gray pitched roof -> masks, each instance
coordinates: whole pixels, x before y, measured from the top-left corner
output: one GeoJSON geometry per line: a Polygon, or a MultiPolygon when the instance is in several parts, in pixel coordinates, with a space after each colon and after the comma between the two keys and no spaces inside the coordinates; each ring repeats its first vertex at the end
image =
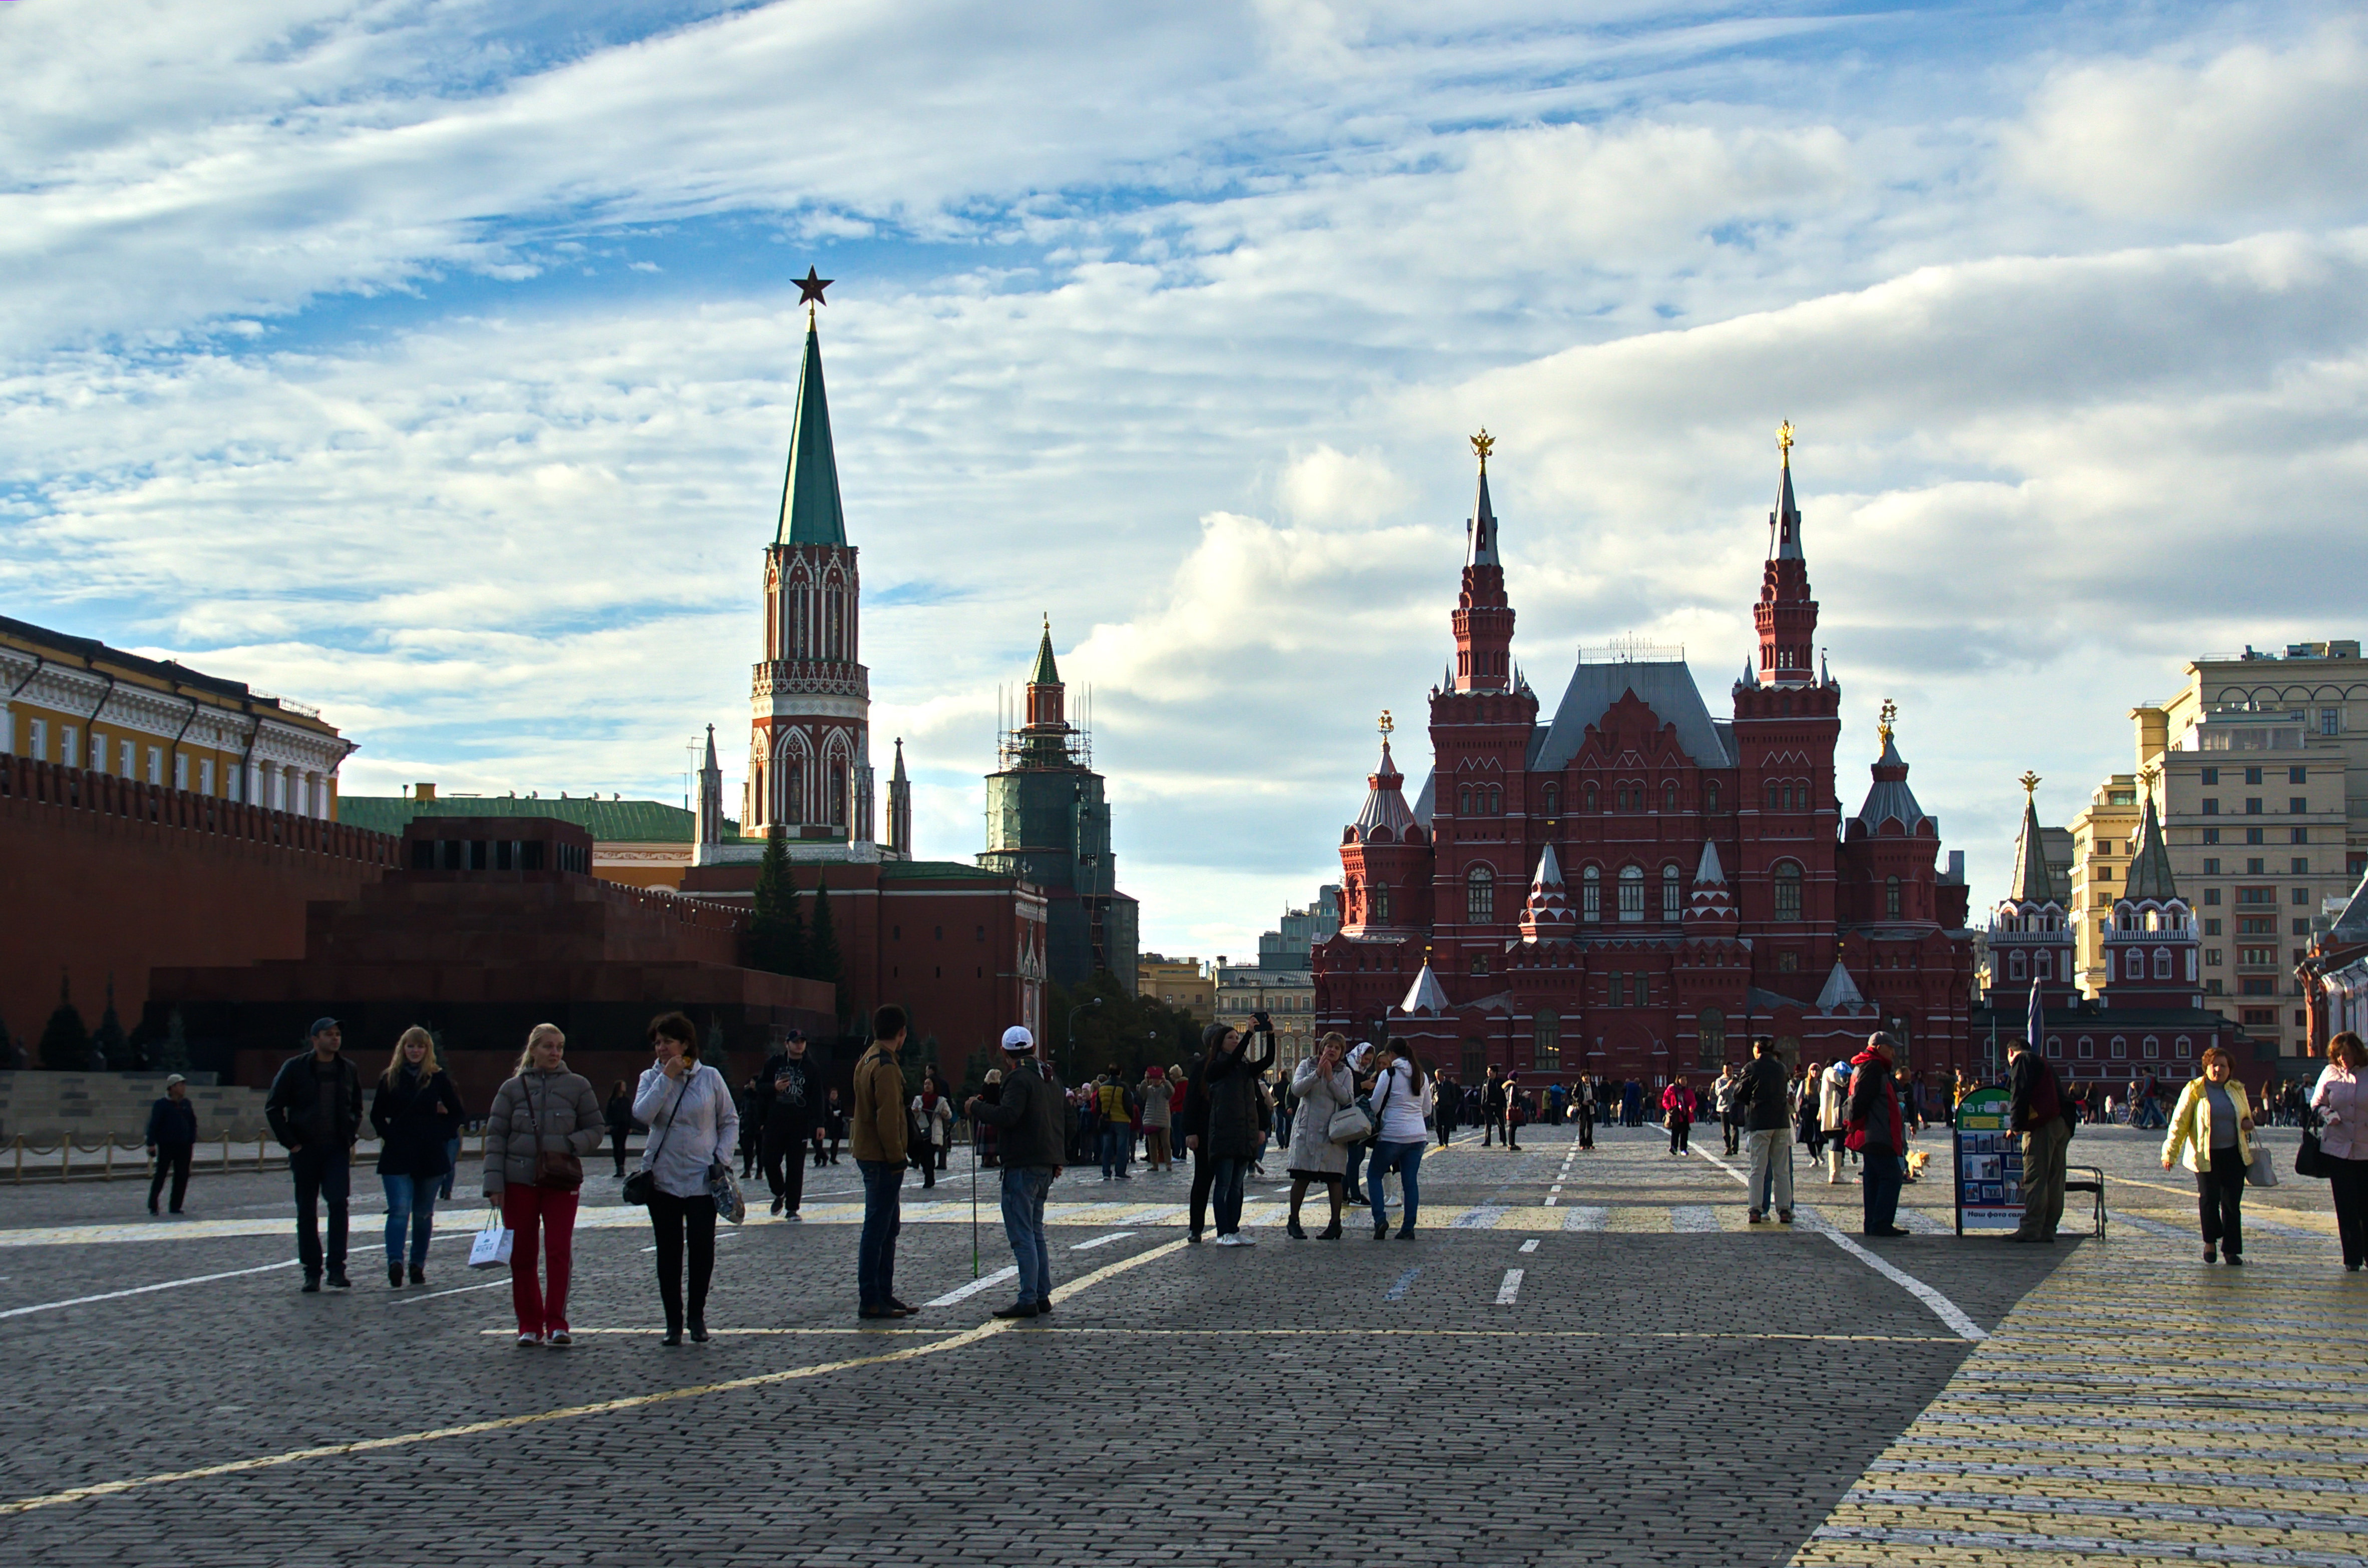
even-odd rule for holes
{"type": "Polygon", "coordinates": [[[2364,876],[2328,934],[2325,945],[2330,948],[2340,945],[2368,941],[2368,876],[2364,876]]]}
{"type": "Polygon", "coordinates": [[[2177,897],[2173,874],[2153,797],[2149,790],[2145,803],[2136,848],[2127,873],[2123,896],[2128,901],[2151,900],[2163,903],[2177,897]]]}
{"type": "Polygon", "coordinates": [[[1897,819],[1905,832],[1913,834],[1928,818],[1907,782],[1908,767],[1897,751],[1891,735],[1884,734],[1882,755],[1871,769],[1873,781],[1856,819],[1870,833],[1875,832],[1885,820],[1897,819]]]}
{"type": "Polygon", "coordinates": [[[2016,863],[2008,895],[2010,900],[2033,903],[2064,903],[2063,895],[2055,883],[2046,851],[2042,830],[2036,817],[2034,800],[2027,796],[2025,814],[2016,846],[2016,863]]]}
{"type": "Polygon", "coordinates": [[[1698,767],[1723,767],[1734,766],[1735,757],[1718,726],[1712,720],[1688,665],[1683,662],[1618,662],[1577,665],[1532,766],[1550,770],[1564,767],[1580,747],[1588,726],[1595,722],[1626,692],[1633,691],[1663,722],[1675,725],[1679,746],[1698,767]]]}

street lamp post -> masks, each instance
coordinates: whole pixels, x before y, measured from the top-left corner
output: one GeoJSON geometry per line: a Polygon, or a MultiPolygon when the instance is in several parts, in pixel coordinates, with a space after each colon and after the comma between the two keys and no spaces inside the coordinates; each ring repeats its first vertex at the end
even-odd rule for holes
{"type": "Polygon", "coordinates": [[[1070,1009],[1064,1031],[1067,1040],[1072,1085],[1077,1081],[1076,1048],[1075,1033],[1075,1022],[1080,1013],[1099,1009],[1102,1003],[1102,998],[1097,995],[1070,1009]]]}

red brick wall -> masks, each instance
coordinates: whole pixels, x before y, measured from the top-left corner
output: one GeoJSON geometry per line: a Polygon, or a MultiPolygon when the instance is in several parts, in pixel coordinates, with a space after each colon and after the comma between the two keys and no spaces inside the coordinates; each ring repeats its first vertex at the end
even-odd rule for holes
{"type": "Polygon", "coordinates": [[[96,1028],[105,1006],[105,985],[112,974],[118,1012],[127,1030],[136,1025],[146,999],[152,966],[213,966],[302,956],[308,901],[349,898],[392,864],[399,840],[356,828],[0,755],[0,1020],[31,1050],[57,1000],[62,971],[86,1025],[96,1028]]]}

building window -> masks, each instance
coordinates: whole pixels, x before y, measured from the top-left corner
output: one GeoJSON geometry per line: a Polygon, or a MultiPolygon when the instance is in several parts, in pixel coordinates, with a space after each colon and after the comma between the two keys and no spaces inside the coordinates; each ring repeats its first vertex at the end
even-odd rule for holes
{"type": "Polygon", "coordinates": [[[2260,767],[2248,767],[2244,769],[2245,782],[2248,785],[2258,785],[2263,782],[2264,776],[2263,769],[2260,767]]]}
{"type": "Polygon", "coordinates": [[[1674,781],[1665,782],[1663,792],[1663,811],[1675,812],[1678,806],[1678,786],[1674,781]]]}
{"type": "Polygon", "coordinates": [[[187,757],[176,753],[174,761],[174,788],[177,790],[187,790],[188,783],[188,769],[187,757]]]}
{"type": "Polygon", "coordinates": [[[1800,956],[1797,951],[1787,950],[1777,953],[1777,971],[1781,973],[1793,973],[1799,971],[1800,962],[1800,956]]]}
{"type": "Polygon", "coordinates": [[[2305,797],[2289,797],[2288,814],[2306,814],[2309,809],[2305,797]]]}
{"type": "Polygon", "coordinates": [[[2085,1035],[2078,1037],[2077,1043],[2077,1056],[2081,1059],[2092,1059],[2095,1055],[2095,1043],[2092,1038],[2085,1035]]]}
{"type": "Polygon", "coordinates": [[[2063,1056],[2063,1043],[2060,1037],[2047,1036],[2044,1042],[2044,1054],[2051,1058],[2060,1060],[2063,1056]]]}
{"type": "Polygon", "coordinates": [[[1489,971],[1487,954],[1484,952],[1476,952],[1471,957],[1470,972],[1474,977],[1486,977],[1489,971]]]}
{"type": "Polygon", "coordinates": [[[1704,810],[1708,812],[1714,813],[1718,812],[1720,803],[1719,785],[1714,780],[1704,784],[1704,810]]]}
{"type": "Polygon", "coordinates": [[[2220,862],[2217,858],[2206,858],[2203,863],[2203,874],[2215,876],[2221,874],[2220,862]]]}
{"type": "Polygon", "coordinates": [[[2142,1041],[2142,1055],[2148,1060],[2159,1059],[2161,1055],[2161,1043],[2158,1037],[2146,1036],[2142,1041]]]}
{"type": "Polygon", "coordinates": [[[1559,791],[1557,784],[1550,782],[1543,785],[1543,797],[1544,813],[1550,817],[1557,815],[1559,812],[1559,791]]]}
{"type": "Polygon", "coordinates": [[[1502,792],[1500,788],[1492,786],[1486,790],[1487,801],[1487,814],[1494,816],[1502,814],[1502,792]]]}
{"type": "Polygon", "coordinates": [[[1900,880],[1895,875],[1886,879],[1885,894],[1885,919],[1896,921],[1901,918],[1902,903],[1900,880]]]}
{"type": "Polygon", "coordinates": [[[2199,770],[2200,783],[2205,786],[2216,786],[2219,781],[2218,775],[2219,769],[2215,767],[2206,767],[2199,770]]]}
{"type": "Polygon", "coordinates": [[[48,761],[48,725],[45,720],[30,720],[28,725],[30,754],[36,761],[48,761]]]}
{"type": "Polygon", "coordinates": [[[1387,924],[1392,918],[1391,891],[1385,883],[1374,883],[1372,890],[1372,897],[1377,923],[1387,924]]]}
{"type": "Polygon", "coordinates": [[[1458,797],[1458,815],[1468,816],[1474,814],[1473,806],[1474,791],[1468,785],[1459,789],[1458,797]]]}
{"type": "Polygon", "coordinates": [[[147,753],[147,782],[153,785],[162,784],[162,752],[160,748],[151,746],[147,753]]]}
{"type": "Polygon", "coordinates": [[[2245,801],[2245,815],[2259,815],[2263,813],[2263,800],[2258,797],[2248,797],[2245,801]]]}
{"type": "MultiPolygon", "coordinates": [[[[2319,728],[2322,735],[2332,736],[2339,734],[2340,731],[2341,710],[2333,708],[2324,708],[2319,710],[2319,728]]],[[[2297,774],[2302,770],[2296,769],[2297,774]]]]}
{"type": "Polygon", "coordinates": [[[2292,921],[2291,934],[2296,937],[2308,937],[2311,933],[2311,922],[2305,918],[2297,917],[2292,921]]]}
{"type": "Polygon", "coordinates": [[[2010,982],[2021,982],[2029,978],[2026,953],[2022,949],[2010,949],[2008,959],[2008,977],[2010,982]]]}
{"type": "Polygon", "coordinates": [[[1492,869],[1485,865],[1477,865],[1468,870],[1466,880],[1467,902],[1467,919],[1474,923],[1485,924],[1494,920],[1494,876],[1492,869]]]}
{"type": "Polygon", "coordinates": [[[1597,786],[1590,781],[1584,785],[1584,809],[1590,813],[1598,809],[1598,796],[1597,786]]]}
{"type": "Polygon", "coordinates": [[[1589,922],[1600,922],[1601,918],[1601,890],[1600,870],[1590,864],[1583,869],[1581,878],[1581,914],[1584,920],[1589,922]]]}
{"type": "Polygon", "coordinates": [[[2295,875],[2305,875],[2308,873],[2308,861],[2306,857],[2294,857],[2290,859],[2290,873],[2295,875]]]}
{"type": "Polygon", "coordinates": [[[2224,983],[2219,977],[2206,978],[2205,990],[2207,995],[2220,995],[2225,994],[2224,983]]]}
{"type": "Polygon", "coordinates": [[[1673,923],[1681,919],[1683,906],[1682,874],[1679,867],[1673,864],[1664,865],[1662,873],[1661,915],[1662,921],[1673,923]]]}
{"type": "Polygon", "coordinates": [[[2156,949],[2152,957],[2153,978],[2157,980],[2169,980],[2173,978],[2171,956],[2169,949],[2156,949]]]}
{"type": "Polygon", "coordinates": [[[2128,1055],[2128,1044],[2125,1037],[2117,1035],[2111,1040],[2111,1057],[2116,1060],[2125,1060],[2128,1055]]]}
{"type": "Polygon", "coordinates": [[[2203,934],[2212,937],[2223,935],[2223,922],[2219,917],[2206,919],[2203,923],[2203,934]]]}
{"type": "Polygon", "coordinates": [[[2260,828],[2247,828],[2246,833],[2246,843],[2249,846],[2262,845],[2265,841],[2264,830],[2260,828]]]}
{"type": "Polygon", "coordinates": [[[2302,784],[2307,782],[2307,768],[2302,766],[2294,766],[2288,768],[2288,781],[2292,784],[2302,784]]]}
{"type": "Polygon", "coordinates": [[[1486,1075],[1486,1063],[1485,1048],[1479,1040],[1467,1037],[1462,1042],[1461,1053],[1463,1082],[1467,1085],[1478,1085],[1486,1075]]]}
{"type": "Polygon", "coordinates": [[[2125,955],[2123,967],[2124,979],[2137,980],[2146,978],[2145,954],[2135,949],[2130,949],[2125,955]]]}
{"type": "Polygon", "coordinates": [[[71,726],[61,726],[61,760],[63,766],[73,767],[80,766],[80,755],[77,728],[71,726]]]}
{"type": "Polygon", "coordinates": [[[2305,844],[2309,842],[2308,835],[2309,831],[2306,827],[2297,827],[2290,830],[2290,835],[2289,842],[2294,844],[2305,844]]]}
{"type": "Polygon", "coordinates": [[[2201,802],[2201,812],[2203,815],[2213,816],[2219,814],[2219,801],[2215,798],[2203,798],[2201,802]]]}
{"type": "Polygon", "coordinates": [[[1615,1008],[1624,1006],[1625,973],[1622,971],[1611,971],[1607,978],[1607,1006],[1615,1008]]]}
{"type": "Polygon", "coordinates": [[[1649,974],[1640,971],[1634,974],[1634,1006],[1644,1007],[1651,1006],[1649,983],[1649,974]]]}
{"type": "Polygon", "coordinates": [[[2209,967],[2222,967],[2224,949],[2215,948],[2204,949],[2204,962],[2209,967]]]}
{"type": "Polygon", "coordinates": [[[1622,869],[1619,877],[1619,920],[1623,923],[1641,923],[1645,917],[1645,892],[1644,874],[1641,868],[1632,865],[1622,869]]]}
{"type": "Polygon", "coordinates": [[[1798,864],[1788,860],[1778,864],[1773,870],[1773,893],[1774,919],[1781,922],[1796,922],[1802,918],[1802,872],[1798,864]]]}
{"type": "Polygon", "coordinates": [[[215,791],[215,764],[211,758],[202,758],[199,764],[199,792],[211,797],[215,791]]]}
{"type": "Polygon", "coordinates": [[[2220,830],[2215,827],[2203,829],[2203,842],[2207,845],[2216,845],[2221,842],[2220,830]]]}
{"type": "Polygon", "coordinates": [[[2221,894],[2222,890],[2216,887],[2203,889],[2203,903],[2208,906],[2219,906],[2222,902],[2221,894]]]}
{"type": "Polygon", "coordinates": [[[2295,888],[2291,890],[2290,902],[2294,904],[2306,906],[2310,901],[2308,889],[2303,888],[2295,888]]]}
{"type": "Polygon", "coordinates": [[[1723,1011],[1714,1007],[1705,1007],[1700,1011],[1697,1021],[1697,1032],[1700,1050],[1699,1063],[1705,1068],[1714,1068],[1724,1065],[1725,1059],[1725,1025],[1723,1011]]]}
{"type": "Polygon", "coordinates": [[[1549,1009],[1542,1009],[1534,1016],[1532,1065],[1537,1070],[1558,1071],[1561,1065],[1558,1014],[1549,1009]]]}

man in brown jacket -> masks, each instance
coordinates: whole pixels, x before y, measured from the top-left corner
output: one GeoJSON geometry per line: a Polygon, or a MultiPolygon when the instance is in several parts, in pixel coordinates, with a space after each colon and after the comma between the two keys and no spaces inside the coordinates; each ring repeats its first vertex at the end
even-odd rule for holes
{"type": "Polygon", "coordinates": [[[902,1074],[897,1060],[909,1025],[904,1008],[890,1003],[875,1010],[873,1042],[855,1065],[849,1120],[850,1144],[864,1183],[865,1203],[859,1249],[860,1318],[890,1319],[911,1315],[917,1310],[897,1299],[893,1292],[894,1245],[900,1228],[900,1191],[907,1148],[907,1111],[902,1074]]]}

